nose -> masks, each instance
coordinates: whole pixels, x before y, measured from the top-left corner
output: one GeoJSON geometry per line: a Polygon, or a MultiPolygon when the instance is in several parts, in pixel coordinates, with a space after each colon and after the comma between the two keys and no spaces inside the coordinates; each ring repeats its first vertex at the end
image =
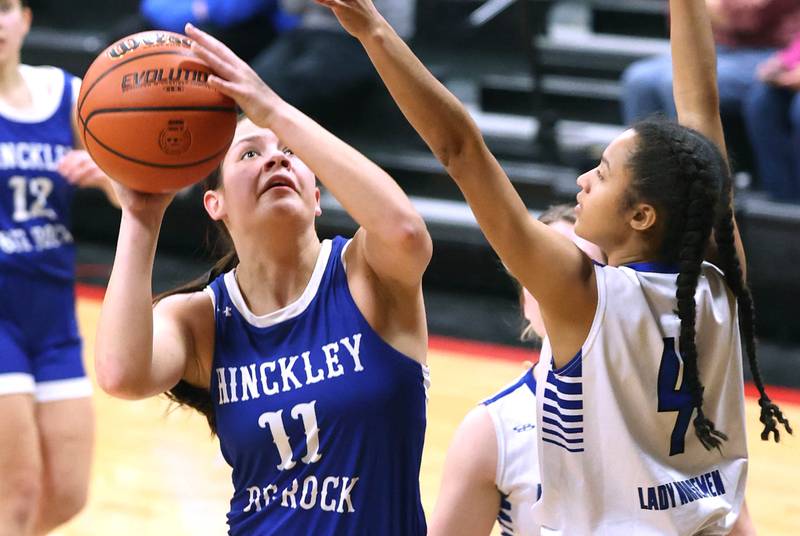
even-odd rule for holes
{"type": "Polygon", "coordinates": [[[576,181],[577,185],[582,189],[580,190],[588,191],[589,187],[589,176],[592,172],[586,172],[577,177],[576,181]]]}
{"type": "Polygon", "coordinates": [[[270,157],[265,164],[265,170],[271,170],[278,166],[282,167],[288,170],[292,169],[291,168],[291,161],[284,152],[280,151],[275,151],[270,157]]]}

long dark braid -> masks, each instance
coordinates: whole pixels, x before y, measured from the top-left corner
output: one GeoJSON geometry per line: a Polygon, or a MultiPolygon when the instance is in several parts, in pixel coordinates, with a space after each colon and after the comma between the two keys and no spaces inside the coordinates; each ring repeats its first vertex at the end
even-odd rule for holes
{"type": "Polygon", "coordinates": [[[660,251],[663,261],[679,263],[676,292],[678,316],[680,320],[679,348],[685,367],[685,376],[697,414],[693,422],[696,434],[706,449],[719,448],[727,436],[714,428],[714,424],[703,412],[703,385],[699,376],[696,340],[696,308],[695,295],[704,257],[715,220],[715,209],[718,205],[721,178],[720,170],[714,167],[715,157],[718,153],[710,142],[698,133],[674,123],[661,120],[648,120],[634,126],[639,139],[635,152],[631,155],[630,162],[633,173],[631,202],[641,199],[651,203],[657,208],[664,226],[660,251]]]}
{"type": "Polygon", "coordinates": [[[762,440],[768,440],[773,432],[775,441],[779,442],[781,436],[777,424],[783,424],[786,430],[792,435],[792,428],[778,406],[772,402],[766,392],[757,359],[757,349],[754,331],[755,321],[755,312],[751,292],[743,276],[739,258],[735,248],[734,235],[734,218],[731,202],[730,187],[724,189],[722,198],[723,208],[722,214],[714,228],[714,233],[718,250],[719,264],[725,275],[726,282],[736,297],[739,315],[739,325],[743,335],[744,343],[753,380],[760,394],[759,403],[761,410],[760,421],[765,425],[761,435],[762,440]]]}
{"type": "Polygon", "coordinates": [[[714,216],[715,197],[709,187],[715,183],[709,171],[690,151],[690,147],[675,140],[674,145],[682,168],[686,170],[688,179],[692,181],[688,189],[688,199],[682,243],[678,256],[680,270],[677,280],[677,292],[678,315],[681,321],[680,339],[680,352],[686,367],[686,377],[693,395],[697,414],[693,422],[697,436],[706,449],[720,448],[721,441],[727,440],[727,436],[716,430],[712,421],[705,416],[702,406],[704,388],[699,376],[698,365],[698,354],[696,344],[696,307],[695,294],[713,224],[714,216]]]}

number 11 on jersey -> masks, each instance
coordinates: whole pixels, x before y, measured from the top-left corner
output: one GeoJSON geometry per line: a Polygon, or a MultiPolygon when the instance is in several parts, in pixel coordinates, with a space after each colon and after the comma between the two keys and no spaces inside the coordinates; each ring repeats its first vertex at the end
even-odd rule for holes
{"type": "MultiPolygon", "coordinates": [[[[319,430],[315,408],[316,400],[309,402],[295,405],[290,412],[291,418],[302,420],[306,438],[307,454],[300,459],[304,464],[312,464],[322,459],[319,450],[319,430]]],[[[265,412],[258,419],[259,428],[269,428],[281,459],[281,463],[276,467],[280,471],[292,469],[297,463],[292,457],[293,453],[283,421],[282,410],[274,412],[265,412]]]]}

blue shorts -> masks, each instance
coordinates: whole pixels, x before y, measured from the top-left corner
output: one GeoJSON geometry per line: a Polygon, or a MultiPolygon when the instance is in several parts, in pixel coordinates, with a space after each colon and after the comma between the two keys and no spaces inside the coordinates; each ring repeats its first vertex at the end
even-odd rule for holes
{"type": "Polygon", "coordinates": [[[0,394],[31,393],[40,402],[91,396],[91,384],[85,373],[82,358],[82,343],[77,327],[74,286],[71,282],[42,278],[16,272],[0,274],[0,394]]]}

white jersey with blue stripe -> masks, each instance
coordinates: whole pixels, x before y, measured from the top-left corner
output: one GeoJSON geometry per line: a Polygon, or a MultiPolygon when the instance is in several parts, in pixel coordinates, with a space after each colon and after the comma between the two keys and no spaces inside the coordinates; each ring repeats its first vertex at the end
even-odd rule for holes
{"type": "Polygon", "coordinates": [[[347,241],[340,237],[324,241],[309,283],[300,298],[282,309],[260,317],[249,311],[232,271],[216,278],[207,289],[215,305],[215,344],[211,388],[219,441],[224,458],[231,466],[234,491],[228,516],[230,535],[338,535],[425,536],[426,526],[420,498],[419,475],[426,421],[427,368],[391,347],[369,326],[350,294],[343,258],[347,241]]]}
{"type": "Polygon", "coordinates": [[[536,448],[536,409],[535,394],[536,386],[532,370],[528,370],[522,377],[492,397],[483,402],[493,422],[497,444],[497,462],[495,484],[501,495],[501,503],[497,521],[502,536],[526,536],[536,534],[534,525],[530,523],[530,509],[539,497],[541,491],[538,458],[536,448]]]}
{"type": "Polygon", "coordinates": [[[680,322],[675,312],[677,270],[648,263],[619,267],[595,266],[599,301],[593,324],[580,352],[566,365],[554,371],[551,352],[546,347],[536,373],[542,496],[533,509],[534,521],[541,526],[541,534],[656,535],[728,534],[738,516],[744,496],[747,462],[741,347],[736,302],[717,267],[704,262],[695,297],[697,305],[696,336],[700,382],[705,386],[703,411],[728,438],[720,450],[706,450],[696,436],[692,423],[694,413],[678,345],[680,322]]]}
{"type": "Polygon", "coordinates": [[[54,67],[34,67],[20,64],[19,71],[31,94],[32,108],[21,110],[0,103],[0,268],[4,273],[13,272],[70,281],[74,278],[74,244],[70,229],[71,202],[74,188],[57,171],[58,162],[73,146],[72,116],[80,81],[62,70],[54,67]]]}

